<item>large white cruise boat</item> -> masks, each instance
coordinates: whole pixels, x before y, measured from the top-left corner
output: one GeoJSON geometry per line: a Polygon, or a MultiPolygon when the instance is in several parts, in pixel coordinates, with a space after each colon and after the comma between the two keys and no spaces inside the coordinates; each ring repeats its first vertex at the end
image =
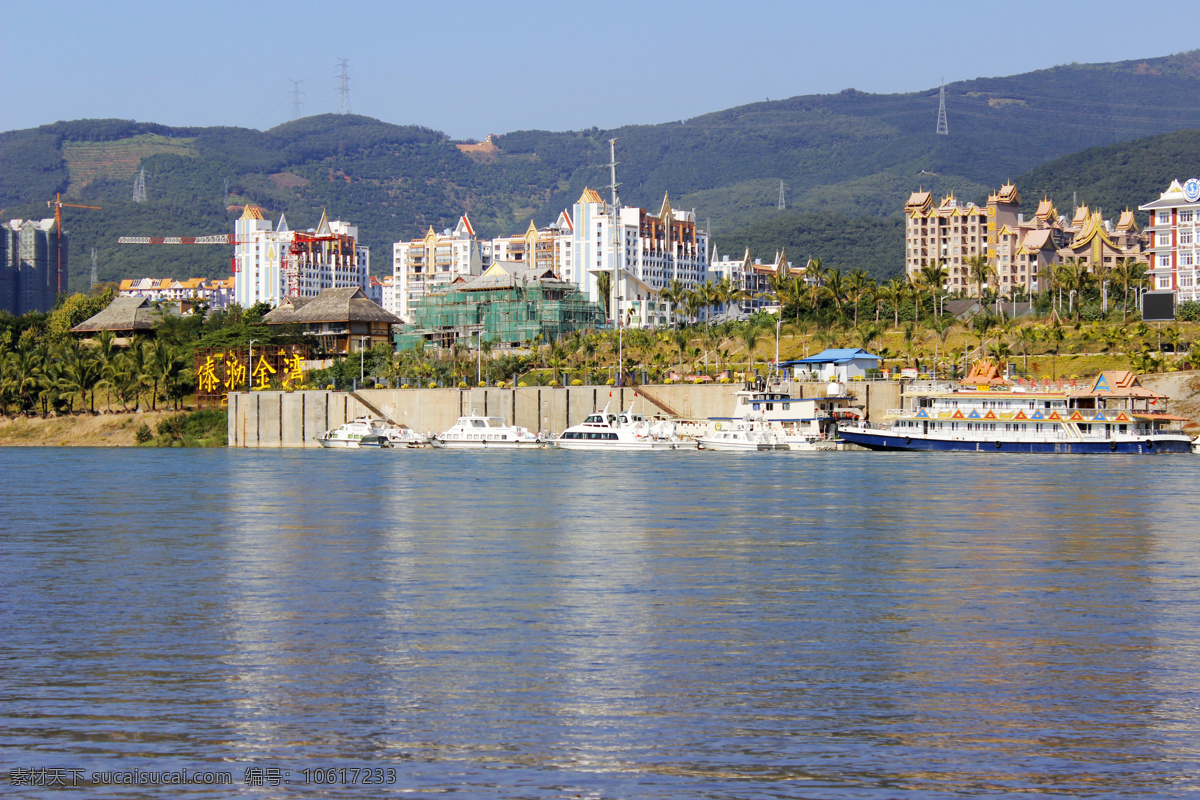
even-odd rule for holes
{"type": "Polygon", "coordinates": [[[708,447],[708,443],[737,438],[724,435],[737,429],[751,431],[757,426],[767,428],[774,440],[787,446],[755,449],[838,450],[838,427],[841,422],[855,419],[862,414],[853,404],[854,398],[847,394],[841,383],[831,382],[818,397],[792,397],[789,392],[769,388],[762,378],[748,382],[736,394],[731,416],[709,418],[709,431],[701,436],[702,447],[709,449],[730,449],[719,447],[708,447]]]}
{"type": "Polygon", "coordinates": [[[1143,388],[1135,374],[1124,371],[1102,372],[1086,390],[1038,389],[1016,385],[1001,377],[997,366],[981,361],[959,387],[929,384],[915,385],[904,393],[909,407],[888,412],[886,420],[878,425],[841,426],[840,435],[848,442],[876,450],[928,450],[1035,453],[1115,453],[1154,454],[1191,452],[1191,442],[1180,426],[1186,419],[1166,413],[1166,397],[1143,388]]]}
{"type": "Polygon", "coordinates": [[[588,415],[581,424],[567,428],[553,443],[557,448],[572,450],[665,450],[696,449],[697,442],[683,439],[676,435],[674,423],[668,422],[651,423],[640,414],[634,414],[632,404],[626,412],[610,412],[607,404],[603,410],[588,415]]]}
{"type": "Polygon", "coordinates": [[[454,448],[534,448],[542,446],[545,442],[535,434],[522,427],[506,425],[501,417],[482,416],[474,414],[459,417],[454,426],[444,432],[433,437],[431,442],[435,447],[454,448]]]}

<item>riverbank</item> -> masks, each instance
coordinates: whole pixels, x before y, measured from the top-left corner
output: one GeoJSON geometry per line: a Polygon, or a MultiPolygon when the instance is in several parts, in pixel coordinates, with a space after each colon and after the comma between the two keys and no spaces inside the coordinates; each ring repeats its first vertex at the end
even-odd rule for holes
{"type": "Polygon", "coordinates": [[[93,447],[172,446],[224,446],[226,434],[225,412],[185,412],[161,410],[45,417],[0,417],[0,446],[70,446],[93,447]]]}

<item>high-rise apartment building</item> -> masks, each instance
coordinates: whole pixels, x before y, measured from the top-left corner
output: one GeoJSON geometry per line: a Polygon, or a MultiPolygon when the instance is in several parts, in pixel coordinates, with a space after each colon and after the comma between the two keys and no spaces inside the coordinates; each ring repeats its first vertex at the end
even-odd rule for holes
{"type": "Polygon", "coordinates": [[[1143,240],[1131,211],[1124,211],[1115,225],[1084,205],[1077,208],[1070,220],[1060,214],[1049,199],[1042,199],[1031,219],[1018,212],[1022,201],[1015,185],[1007,184],[989,196],[985,206],[959,202],[951,194],[935,206],[930,192],[914,191],[905,205],[906,229],[905,266],[909,280],[919,279],[922,267],[940,263],[948,271],[944,291],[978,296],[984,287],[1003,296],[1038,293],[1046,287],[1046,270],[1068,259],[1077,259],[1094,272],[1100,266],[1112,268],[1119,258],[1140,256],[1143,240]],[[995,273],[982,283],[971,267],[972,259],[982,256],[995,273]]]}
{"type": "Polygon", "coordinates": [[[14,219],[0,223],[0,308],[17,316],[34,311],[41,312],[53,310],[57,298],[59,259],[65,280],[67,273],[68,237],[55,235],[55,219],[31,220],[14,219]]]}
{"type": "Polygon", "coordinates": [[[411,320],[411,307],[434,288],[447,286],[457,278],[481,274],[484,262],[482,249],[470,220],[462,215],[453,231],[448,229],[438,235],[431,226],[423,238],[393,243],[393,279],[396,309],[388,309],[405,321],[411,320]]]}
{"type": "Polygon", "coordinates": [[[356,287],[366,290],[369,286],[369,248],[357,244],[358,228],[342,221],[329,221],[324,212],[317,228],[306,231],[294,231],[289,228],[285,217],[281,216],[277,227],[264,218],[259,208],[248,205],[235,225],[236,240],[234,261],[235,299],[243,308],[265,301],[275,308],[287,296],[315,297],[326,289],[356,287]]]}
{"type": "Polygon", "coordinates": [[[1150,212],[1150,223],[1146,230],[1149,237],[1147,252],[1151,290],[1174,290],[1179,302],[1200,300],[1200,179],[1192,178],[1184,181],[1174,180],[1158,200],[1142,205],[1138,209],[1150,212]]]}

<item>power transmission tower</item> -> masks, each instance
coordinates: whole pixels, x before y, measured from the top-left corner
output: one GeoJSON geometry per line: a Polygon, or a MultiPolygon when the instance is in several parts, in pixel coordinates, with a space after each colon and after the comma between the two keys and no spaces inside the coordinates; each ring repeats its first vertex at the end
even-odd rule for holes
{"type": "Polygon", "coordinates": [[[342,58],[338,58],[340,71],[339,80],[339,114],[347,114],[351,113],[351,108],[349,90],[348,59],[342,58]]]}
{"type": "Polygon", "coordinates": [[[948,135],[948,125],[946,112],[945,99],[944,78],[943,76],[939,92],[939,108],[936,134],[941,135],[948,135]]]}
{"type": "Polygon", "coordinates": [[[90,288],[94,288],[99,282],[98,277],[97,252],[94,247],[91,250],[91,261],[90,288]]]}
{"type": "Polygon", "coordinates": [[[786,208],[785,185],[783,180],[780,180],[778,201],[777,206],[777,210],[785,210],[786,208]]]}
{"type": "Polygon", "coordinates": [[[288,79],[292,85],[292,119],[297,120],[302,116],[303,106],[303,99],[304,93],[302,89],[303,80],[288,79]]]}
{"type": "Polygon", "coordinates": [[[145,203],[147,199],[145,177],[144,167],[140,169],[138,176],[135,179],[133,190],[133,201],[136,203],[145,203]]]}
{"type": "Polygon", "coordinates": [[[230,199],[229,190],[229,180],[227,177],[224,181],[224,186],[223,205],[228,207],[230,199]]]}

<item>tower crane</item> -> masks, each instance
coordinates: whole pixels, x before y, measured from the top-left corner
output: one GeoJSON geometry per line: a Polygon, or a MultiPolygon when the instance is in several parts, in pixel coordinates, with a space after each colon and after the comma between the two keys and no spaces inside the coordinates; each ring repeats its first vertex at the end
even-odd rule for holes
{"type": "MultiPolygon", "coordinates": [[[[352,253],[354,253],[352,237],[336,234],[318,234],[299,231],[290,231],[291,242],[280,242],[284,251],[281,264],[286,283],[286,292],[288,296],[295,296],[299,293],[300,257],[307,251],[311,254],[313,244],[328,242],[336,242],[338,254],[342,255],[342,245],[349,241],[352,253]]],[[[256,242],[257,237],[233,234],[217,234],[219,235],[167,237],[118,237],[118,244],[208,245],[212,244],[235,245],[256,242]]],[[[231,272],[238,273],[236,257],[231,262],[231,272]]]]}
{"type": "Polygon", "coordinates": [[[61,199],[61,193],[57,193],[54,201],[47,201],[47,206],[55,208],[55,222],[57,245],[56,249],[57,257],[57,293],[61,294],[63,290],[62,283],[62,268],[61,259],[62,247],[61,243],[62,225],[62,216],[61,211],[62,207],[101,210],[98,206],[64,203],[61,199]]]}

